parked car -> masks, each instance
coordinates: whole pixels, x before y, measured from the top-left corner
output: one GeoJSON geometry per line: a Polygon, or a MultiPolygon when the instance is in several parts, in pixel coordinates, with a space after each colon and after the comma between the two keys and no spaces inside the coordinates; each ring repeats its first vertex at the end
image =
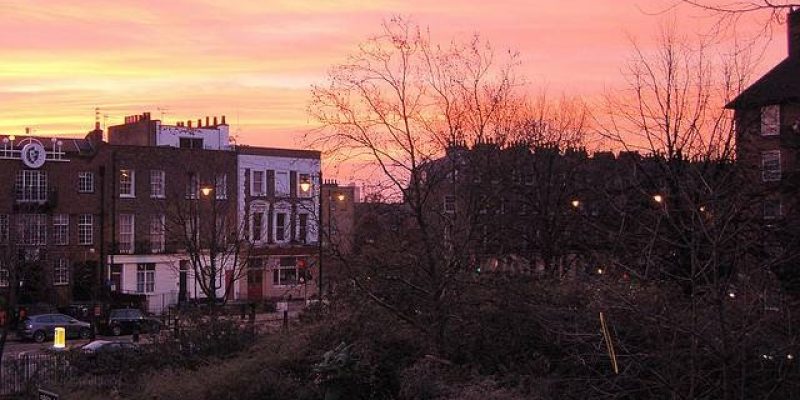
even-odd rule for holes
{"type": "Polygon", "coordinates": [[[92,336],[93,331],[90,323],[81,321],[64,314],[41,314],[26,317],[22,322],[18,334],[21,338],[26,339],[33,340],[40,343],[55,336],[55,327],[61,327],[65,328],[67,338],[76,338],[87,339],[92,336]]]}
{"type": "Polygon", "coordinates": [[[156,333],[160,331],[162,323],[159,320],[145,316],[140,309],[116,309],[110,311],[106,325],[106,329],[111,335],[118,336],[122,334],[137,332],[144,333],[156,333]]]}
{"type": "Polygon", "coordinates": [[[129,341],[117,340],[95,340],[81,347],[81,352],[87,355],[96,355],[120,352],[121,351],[134,351],[139,349],[139,346],[135,343],[129,341]]]}

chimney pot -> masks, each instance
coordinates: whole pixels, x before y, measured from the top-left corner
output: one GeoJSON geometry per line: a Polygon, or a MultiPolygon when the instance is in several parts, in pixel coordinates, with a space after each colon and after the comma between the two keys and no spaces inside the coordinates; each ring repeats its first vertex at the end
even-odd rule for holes
{"type": "Polygon", "coordinates": [[[798,9],[794,9],[790,11],[787,17],[788,50],[788,54],[789,58],[796,58],[800,57],[800,8],[798,9]]]}
{"type": "Polygon", "coordinates": [[[226,125],[226,119],[225,115],[222,115],[221,118],[221,123],[222,125],[226,125]]]}
{"type": "Polygon", "coordinates": [[[188,120],[188,123],[187,121],[188,128],[192,128],[192,120],[188,120]]]}
{"type": "Polygon", "coordinates": [[[213,119],[213,125],[216,126],[218,125],[217,116],[214,116],[213,119]]]}
{"type": "Polygon", "coordinates": [[[197,122],[197,126],[198,128],[202,127],[202,119],[198,119],[197,122]]]}
{"type": "Polygon", "coordinates": [[[205,126],[210,126],[209,123],[209,116],[206,116],[205,119],[205,126]]]}

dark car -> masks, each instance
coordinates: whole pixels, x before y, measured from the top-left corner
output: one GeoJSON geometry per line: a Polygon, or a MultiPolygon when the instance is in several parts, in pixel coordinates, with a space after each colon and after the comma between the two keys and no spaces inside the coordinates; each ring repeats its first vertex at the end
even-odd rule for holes
{"type": "Polygon", "coordinates": [[[90,323],[81,321],[67,315],[61,314],[41,314],[27,317],[22,321],[18,334],[21,338],[33,340],[40,343],[55,336],[55,327],[61,327],[65,328],[67,338],[76,338],[87,339],[92,336],[93,331],[90,323]]]}
{"type": "Polygon", "coordinates": [[[110,311],[106,325],[106,329],[111,335],[118,336],[122,334],[138,332],[143,333],[156,333],[160,331],[161,327],[161,322],[157,319],[146,317],[139,309],[116,309],[110,311]]]}
{"type": "Polygon", "coordinates": [[[111,353],[116,353],[122,351],[134,351],[139,349],[137,344],[129,341],[113,340],[114,341],[104,340],[96,340],[80,348],[84,354],[90,355],[95,355],[111,353]]]}

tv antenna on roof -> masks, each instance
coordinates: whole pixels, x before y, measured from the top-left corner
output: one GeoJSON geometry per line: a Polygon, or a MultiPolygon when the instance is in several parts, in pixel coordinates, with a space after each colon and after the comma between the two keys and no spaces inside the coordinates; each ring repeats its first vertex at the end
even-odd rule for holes
{"type": "Polygon", "coordinates": [[[167,111],[170,109],[167,107],[157,107],[157,109],[160,113],[160,118],[162,122],[163,123],[165,115],[167,115],[167,111]]]}

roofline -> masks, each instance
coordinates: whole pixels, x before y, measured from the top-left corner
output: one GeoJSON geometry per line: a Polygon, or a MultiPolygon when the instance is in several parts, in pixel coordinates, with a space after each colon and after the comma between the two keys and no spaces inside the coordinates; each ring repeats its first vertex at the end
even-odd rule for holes
{"type": "Polygon", "coordinates": [[[237,154],[244,155],[272,156],[277,157],[286,157],[319,160],[321,159],[321,151],[315,150],[290,149],[284,148],[277,148],[253,146],[241,145],[237,145],[234,149],[237,154]]]}

